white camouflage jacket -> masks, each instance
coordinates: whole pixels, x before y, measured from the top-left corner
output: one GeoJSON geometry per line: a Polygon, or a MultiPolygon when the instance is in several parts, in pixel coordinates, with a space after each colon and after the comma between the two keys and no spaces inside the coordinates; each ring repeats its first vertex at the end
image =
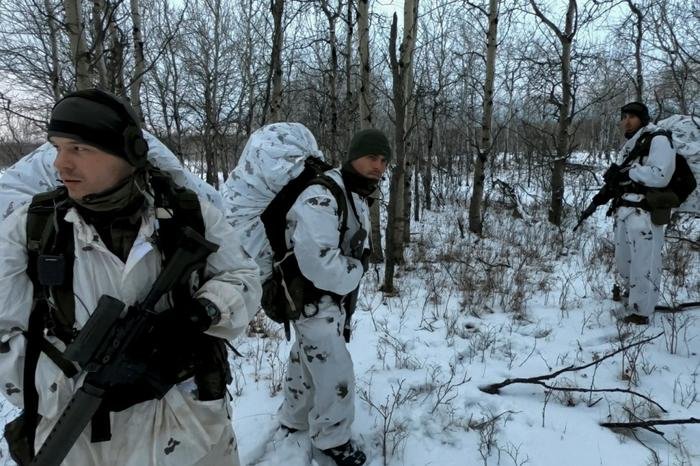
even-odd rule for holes
{"type": "Polygon", "coordinates": [[[331,192],[325,186],[313,185],[304,190],[295,202],[287,215],[287,227],[286,234],[287,246],[293,248],[301,273],[320,289],[331,291],[342,296],[352,292],[359,284],[363,274],[363,268],[360,260],[351,256],[350,242],[361,226],[368,234],[363,243],[362,249],[369,249],[369,235],[370,229],[369,208],[365,199],[355,193],[348,196],[339,169],[334,169],[325,173],[341,187],[346,196],[348,212],[347,230],[344,236],[342,245],[339,249],[341,221],[336,200],[331,192]]]}
{"type": "MultiPolygon", "coordinates": [[[[64,463],[73,465],[114,464],[135,466],[152,465],[192,465],[204,457],[221,438],[227,427],[230,433],[230,410],[227,399],[201,402],[193,394],[194,384],[191,379],[172,388],[162,399],[143,402],[121,412],[111,413],[112,441],[100,443],[89,443],[90,428],[85,430],[64,463]]],[[[161,270],[161,256],[151,239],[157,226],[153,205],[143,213],[140,230],[125,264],[107,249],[91,225],[86,224],[75,209],[70,209],[64,218],[73,225],[75,246],[74,281],[76,327],[82,327],[102,294],[111,295],[131,305],[144,298],[161,270]]],[[[26,330],[32,302],[33,286],[27,274],[26,221],[28,205],[17,209],[0,224],[0,378],[3,394],[18,407],[22,407],[22,372],[26,341],[21,331],[26,330]]],[[[205,273],[208,279],[195,294],[213,302],[221,311],[222,317],[219,323],[206,332],[229,340],[242,333],[258,308],[261,293],[257,265],[242,251],[236,236],[220,210],[200,198],[207,240],[219,245],[219,250],[209,256],[205,273]]],[[[43,418],[37,430],[36,446],[41,444],[74,392],[82,384],[83,374],[69,380],[42,352],[36,372],[36,387],[40,396],[39,413],[43,418]]],[[[60,350],[64,349],[61,341],[48,337],[60,350]]],[[[157,307],[163,307],[165,303],[163,298],[157,307]]]]}
{"type": "MultiPolygon", "coordinates": [[[[661,188],[667,186],[671,179],[675,170],[675,151],[666,136],[658,135],[652,139],[648,156],[642,158],[641,163],[637,160],[632,163],[629,172],[630,179],[647,187],[654,188],[661,188]]],[[[618,156],[620,163],[624,160],[635,145],[640,136],[646,133],[652,133],[660,129],[655,125],[650,123],[637,131],[633,137],[626,141],[620,150],[618,156]]],[[[643,195],[631,193],[627,193],[622,198],[635,202],[642,199],[643,195]]]]}

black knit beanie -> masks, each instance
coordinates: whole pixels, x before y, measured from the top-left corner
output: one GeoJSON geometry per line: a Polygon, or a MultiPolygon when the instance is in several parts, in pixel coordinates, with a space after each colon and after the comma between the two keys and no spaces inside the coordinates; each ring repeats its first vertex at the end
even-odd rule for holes
{"type": "Polygon", "coordinates": [[[375,129],[365,129],[355,133],[350,143],[345,163],[358,159],[367,155],[383,155],[388,164],[391,160],[392,156],[391,148],[388,139],[382,131],[375,129]]]}
{"type": "Polygon", "coordinates": [[[640,102],[631,102],[621,107],[621,118],[623,118],[625,114],[629,114],[637,116],[641,121],[643,127],[649,124],[650,120],[649,112],[647,106],[640,102]]]}
{"type": "Polygon", "coordinates": [[[56,104],[52,110],[47,133],[47,138],[55,137],[66,137],[93,146],[106,152],[124,159],[134,166],[140,166],[144,163],[148,147],[143,137],[139,123],[135,113],[128,102],[112,94],[96,89],[89,89],[68,94],[56,104]]]}

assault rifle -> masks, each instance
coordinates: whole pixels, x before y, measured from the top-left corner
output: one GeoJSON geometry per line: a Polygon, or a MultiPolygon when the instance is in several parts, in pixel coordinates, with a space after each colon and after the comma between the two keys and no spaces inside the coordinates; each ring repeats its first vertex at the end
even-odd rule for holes
{"type": "Polygon", "coordinates": [[[591,216],[599,207],[606,204],[612,199],[619,196],[622,192],[620,185],[625,179],[627,170],[624,169],[624,163],[622,166],[613,163],[608,169],[603,176],[604,184],[598,192],[593,198],[591,202],[585,210],[581,212],[577,223],[573,230],[577,230],[587,218],[591,216]]]}
{"type": "MultiPolygon", "coordinates": [[[[190,227],[184,227],[177,249],[158,277],[144,300],[128,309],[126,315],[122,317],[127,304],[115,298],[105,295],[100,298],[95,310],[76,338],[65,350],[64,357],[77,363],[87,374],[81,387],[76,391],[47,438],[30,464],[44,466],[58,466],[65,458],[76,441],[100,406],[108,390],[114,386],[127,384],[147,377],[147,366],[144,356],[148,351],[148,335],[152,332],[156,317],[160,312],[153,309],[162,296],[204,265],[209,254],[218,250],[218,245],[208,241],[190,227]]],[[[162,398],[172,385],[149,379],[149,387],[156,398],[162,398]]]]}

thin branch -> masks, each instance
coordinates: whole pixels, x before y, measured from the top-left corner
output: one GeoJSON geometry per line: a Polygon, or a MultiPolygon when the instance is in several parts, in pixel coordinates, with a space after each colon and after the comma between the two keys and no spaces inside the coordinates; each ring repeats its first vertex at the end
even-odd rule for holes
{"type": "MultiPolygon", "coordinates": [[[[649,430],[650,427],[660,425],[692,424],[700,424],[700,419],[692,417],[691,418],[681,419],[669,419],[665,420],[661,419],[652,419],[644,421],[630,422],[609,422],[599,423],[600,426],[611,428],[627,428],[631,429],[638,428],[643,428],[649,430]]],[[[663,433],[659,434],[663,436],[663,433]]]]}
{"type": "Polygon", "coordinates": [[[529,384],[538,384],[542,385],[542,381],[552,379],[564,373],[577,371],[585,369],[594,365],[598,365],[603,361],[612,357],[631,348],[639,346],[654,340],[662,336],[663,332],[656,335],[620,348],[619,349],[585,365],[577,366],[571,365],[549,374],[526,378],[518,378],[506,379],[501,382],[478,387],[483,392],[493,394],[498,394],[500,389],[509,385],[518,383],[529,384]]]}

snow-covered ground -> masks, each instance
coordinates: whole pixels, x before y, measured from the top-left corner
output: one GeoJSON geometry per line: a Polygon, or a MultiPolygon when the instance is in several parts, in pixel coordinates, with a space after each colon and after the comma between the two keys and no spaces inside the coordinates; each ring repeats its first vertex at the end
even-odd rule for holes
{"type": "MultiPolygon", "coordinates": [[[[600,422],[698,417],[697,383],[700,346],[697,308],[680,314],[657,314],[649,328],[620,329],[609,312],[618,304],[609,298],[613,281],[610,221],[600,212],[576,235],[566,230],[560,233],[545,222],[514,220],[507,211],[495,207],[486,220],[489,240],[460,235],[458,218],[466,225],[466,206],[452,205],[429,214],[414,227],[405,266],[396,282],[401,294],[387,298],[377,291],[382,270],[370,271],[364,283],[350,349],[354,359],[358,391],[354,435],[369,455],[368,465],[591,465],[700,464],[699,425],[662,426],[663,436],[644,430],[617,432],[598,426],[600,422]],[[664,332],[661,336],[582,371],[569,372],[545,381],[549,386],[589,389],[628,389],[645,397],[623,392],[563,392],[529,384],[515,384],[501,389],[499,394],[485,394],[478,387],[510,378],[544,375],[571,365],[584,365],[623,347],[664,332]]],[[[244,357],[232,361],[236,368],[235,423],[243,464],[309,464],[303,447],[289,448],[290,440],[271,439],[277,426],[275,413],[281,401],[280,387],[288,347],[278,326],[272,323],[267,334],[253,334],[237,344],[244,357]],[[263,454],[265,445],[274,443],[279,452],[263,454]]],[[[685,277],[664,278],[664,300],[697,300],[700,295],[700,252],[674,240],[667,255],[672,266],[685,257],[685,277]]],[[[291,443],[305,444],[296,433],[291,443]]]]}
{"type": "MultiPolygon", "coordinates": [[[[610,312],[618,304],[609,299],[613,281],[611,222],[601,210],[573,235],[570,225],[560,231],[541,219],[545,207],[524,203],[530,219],[513,219],[512,210],[493,195],[485,221],[485,239],[468,234],[466,194],[458,193],[462,200],[450,200],[413,226],[405,264],[397,273],[398,296],[385,297],[378,290],[384,270],[372,268],[364,280],[350,350],[354,358],[357,387],[354,437],[368,454],[368,466],[477,465],[700,465],[700,426],[694,424],[659,426],[664,436],[645,430],[615,432],[600,426],[599,422],[700,417],[697,378],[700,365],[699,308],[676,314],[657,314],[648,328],[619,329],[610,312]],[[585,365],[623,347],[663,333],[660,337],[620,353],[582,371],[567,372],[542,382],[555,388],[622,389],[637,393],[610,391],[586,392],[550,390],[540,385],[515,384],[502,388],[499,394],[487,394],[478,388],[507,378],[541,376],[572,365],[585,365]]],[[[280,440],[275,413],[283,398],[280,393],[289,346],[279,325],[263,319],[255,325],[262,333],[252,332],[235,344],[244,357],[232,358],[234,422],[244,465],[308,465],[310,452],[304,433],[280,440]]],[[[700,300],[700,251],[698,247],[699,220],[685,220],[666,236],[693,240],[668,239],[662,304],[700,300]]],[[[5,423],[17,412],[2,399],[0,413],[5,423]]],[[[0,464],[12,464],[2,443],[0,464]]]]}

